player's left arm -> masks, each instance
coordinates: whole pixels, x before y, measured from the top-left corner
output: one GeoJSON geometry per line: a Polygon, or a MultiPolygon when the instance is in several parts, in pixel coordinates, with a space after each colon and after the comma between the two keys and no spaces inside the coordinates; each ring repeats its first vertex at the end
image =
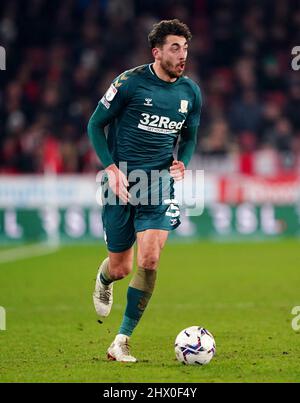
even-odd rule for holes
{"type": "Polygon", "coordinates": [[[190,126],[182,129],[178,152],[178,159],[173,161],[172,165],[170,168],[170,173],[175,181],[183,180],[184,176],[185,169],[190,161],[195,149],[197,142],[197,138],[198,126],[190,126]]]}
{"type": "Polygon", "coordinates": [[[200,114],[202,103],[200,91],[199,87],[197,85],[197,90],[195,94],[195,100],[192,111],[188,116],[184,126],[181,131],[181,136],[179,144],[178,155],[178,159],[173,161],[170,171],[171,176],[177,181],[184,178],[184,173],[185,169],[189,163],[195,150],[197,142],[197,135],[199,126],[200,118],[200,114]]]}

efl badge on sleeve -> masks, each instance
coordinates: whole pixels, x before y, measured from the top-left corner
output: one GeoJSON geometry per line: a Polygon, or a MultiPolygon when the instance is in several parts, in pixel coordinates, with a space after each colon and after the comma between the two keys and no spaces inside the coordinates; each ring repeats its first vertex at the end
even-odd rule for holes
{"type": "Polygon", "coordinates": [[[112,83],[111,85],[107,91],[105,95],[106,100],[109,102],[111,102],[114,98],[116,94],[118,91],[112,83]]]}

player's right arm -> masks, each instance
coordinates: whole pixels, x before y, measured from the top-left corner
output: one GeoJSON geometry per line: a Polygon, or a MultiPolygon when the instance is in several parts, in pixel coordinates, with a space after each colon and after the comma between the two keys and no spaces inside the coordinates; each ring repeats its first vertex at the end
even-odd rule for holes
{"type": "Polygon", "coordinates": [[[130,196],[127,188],[129,184],[125,175],[118,168],[115,164],[109,149],[104,129],[109,123],[113,121],[120,111],[126,104],[127,94],[127,89],[125,85],[122,89],[122,84],[118,79],[116,80],[119,85],[119,90],[112,84],[106,93],[100,101],[96,109],[92,115],[88,123],[88,135],[97,155],[105,169],[108,176],[109,185],[112,190],[123,202],[127,203],[130,196]]]}

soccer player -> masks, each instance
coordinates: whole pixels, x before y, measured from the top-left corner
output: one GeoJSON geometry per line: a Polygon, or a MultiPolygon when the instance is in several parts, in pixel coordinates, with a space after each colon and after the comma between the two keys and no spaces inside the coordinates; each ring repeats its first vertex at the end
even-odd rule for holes
{"type": "Polygon", "coordinates": [[[188,46],[191,36],[189,28],[178,19],[162,21],[154,25],[148,37],[154,62],[126,71],[115,79],[99,103],[88,124],[88,134],[95,150],[105,169],[105,174],[102,180],[103,190],[102,196],[109,196],[102,210],[103,225],[109,256],[101,263],[97,276],[93,298],[96,311],[101,317],[107,317],[111,310],[113,299],[113,283],[127,276],[132,271],[134,256],[133,244],[137,241],[137,269],[129,285],[127,295],[127,304],[119,332],[108,349],[107,354],[109,359],[134,363],[137,359],[129,353],[129,339],[143,314],[154,290],[160,254],[166,242],[169,231],[173,230],[180,224],[178,204],[174,198],[174,180],[181,180],[195,148],[202,100],[199,87],[190,79],[183,75],[187,58],[188,46]],[[136,169],[143,170],[149,179],[154,170],[167,172],[168,185],[167,190],[169,197],[160,196],[166,191],[160,180],[155,179],[139,191],[141,198],[149,203],[133,203],[132,193],[134,182],[130,181],[128,175],[136,169]],[[179,136],[178,154],[176,159],[172,156],[179,136]],[[153,193],[159,194],[158,203],[151,203],[153,193]],[[112,196],[116,198],[116,203],[109,202],[112,196]],[[127,173],[121,167],[126,163],[127,173]],[[108,125],[107,137],[104,129],[108,125]]]}

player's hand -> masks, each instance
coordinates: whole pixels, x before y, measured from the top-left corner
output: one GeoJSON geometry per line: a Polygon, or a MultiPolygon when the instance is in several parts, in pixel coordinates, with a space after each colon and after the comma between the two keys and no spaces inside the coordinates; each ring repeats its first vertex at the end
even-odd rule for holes
{"type": "Polygon", "coordinates": [[[170,168],[170,174],[173,178],[175,181],[179,181],[183,179],[184,178],[185,168],[184,164],[182,161],[174,160],[171,167],[170,168]]]}
{"type": "Polygon", "coordinates": [[[115,164],[110,164],[105,170],[108,176],[108,179],[109,185],[114,194],[115,194],[126,204],[127,204],[131,196],[127,189],[128,189],[129,184],[127,179],[124,173],[120,170],[118,168],[115,164]]]}

